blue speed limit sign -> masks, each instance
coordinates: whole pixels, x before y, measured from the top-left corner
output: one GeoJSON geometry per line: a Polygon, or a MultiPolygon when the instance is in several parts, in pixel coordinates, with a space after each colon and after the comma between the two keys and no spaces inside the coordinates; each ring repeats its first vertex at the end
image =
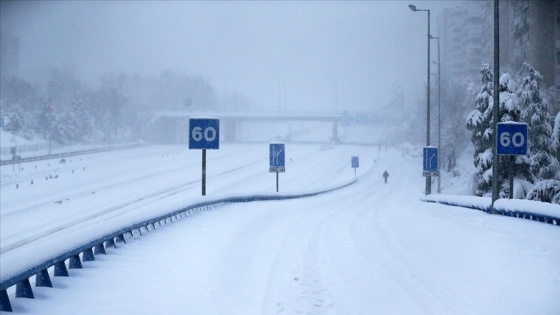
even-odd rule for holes
{"type": "Polygon", "coordinates": [[[189,121],[189,149],[219,149],[219,119],[215,118],[190,118],[189,121]]]}
{"type": "Polygon", "coordinates": [[[527,155],[527,145],[528,137],[527,124],[523,123],[509,122],[502,123],[497,123],[497,144],[496,148],[498,155],[527,155]]]}

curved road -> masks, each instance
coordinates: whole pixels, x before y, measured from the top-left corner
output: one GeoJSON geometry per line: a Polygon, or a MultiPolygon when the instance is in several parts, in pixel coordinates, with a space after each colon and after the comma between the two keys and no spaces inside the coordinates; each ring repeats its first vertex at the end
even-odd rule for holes
{"type": "MultiPolygon", "coordinates": [[[[417,167],[419,158],[404,157],[394,150],[377,152],[365,150],[362,155],[369,169],[354,186],[308,199],[236,204],[197,214],[139,238],[85,265],[84,270],[72,270],[69,279],[55,278],[55,286],[63,286],[64,290],[36,289],[44,298],[23,303],[16,299],[14,308],[33,314],[69,314],[78,310],[84,314],[112,313],[173,314],[558,314],[560,290],[560,232],[557,227],[524,220],[488,215],[479,211],[422,203],[418,199],[424,183],[417,167]],[[390,174],[389,183],[383,185],[381,175],[386,168],[390,174]]],[[[320,150],[309,154],[314,157],[303,168],[327,169],[337,156],[348,153],[335,150],[323,158],[320,150]]],[[[320,178],[307,181],[304,185],[326,183],[328,175],[312,173],[320,178]]],[[[262,185],[271,180],[255,174],[251,180],[262,185]]],[[[303,179],[294,177],[293,182],[287,179],[283,184],[296,186],[303,179]]],[[[244,179],[227,185],[239,185],[244,179]]]]}

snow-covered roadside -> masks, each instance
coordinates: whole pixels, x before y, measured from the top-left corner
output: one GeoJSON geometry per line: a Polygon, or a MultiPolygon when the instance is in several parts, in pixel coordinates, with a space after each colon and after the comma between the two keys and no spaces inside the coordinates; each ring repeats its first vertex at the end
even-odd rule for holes
{"type": "MultiPolygon", "coordinates": [[[[555,222],[549,222],[555,225],[560,225],[560,205],[536,201],[515,199],[498,199],[494,205],[495,209],[506,214],[512,213],[541,215],[539,216],[547,217],[555,222]]],[[[464,196],[437,194],[428,195],[420,198],[424,201],[440,203],[442,204],[458,206],[486,211],[489,211],[491,204],[491,197],[464,196]]]]}

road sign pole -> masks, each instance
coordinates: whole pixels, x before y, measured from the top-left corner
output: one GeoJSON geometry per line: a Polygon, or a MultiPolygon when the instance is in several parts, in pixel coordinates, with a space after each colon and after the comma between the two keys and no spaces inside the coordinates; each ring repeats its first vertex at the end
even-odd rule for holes
{"type": "Polygon", "coordinates": [[[512,154],[510,157],[509,174],[509,199],[513,199],[513,166],[515,158],[512,154]]]}
{"type": "Polygon", "coordinates": [[[202,196],[205,196],[206,194],[206,149],[202,149],[202,196]]]}
{"type": "Polygon", "coordinates": [[[493,214],[497,214],[494,207],[494,203],[498,198],[498,178],[499,162],[497,150],[497,143],[498,139],[497,126],[499,119],[499,72],[500,68],[499,47],[499,0],[494,0],[494,76],[493,81],[494,85],[493,96],[493,119],[492,123],[493,129],[493,136],[494,138],[492,150],[492,187],[491,212],[493,214]]]}
{"type": "Polygon", "coordinates": [[[276,172],[276,192],[279,192],[279,174],[280,173],[276,172]]]}
{"type": "Polygon", "coordinates": [[[206,196],[206,149],[219,149],[219,119],[215,118],[189,118],[189,149],[198,149],[202,150],[202,196],[206,196]]]}

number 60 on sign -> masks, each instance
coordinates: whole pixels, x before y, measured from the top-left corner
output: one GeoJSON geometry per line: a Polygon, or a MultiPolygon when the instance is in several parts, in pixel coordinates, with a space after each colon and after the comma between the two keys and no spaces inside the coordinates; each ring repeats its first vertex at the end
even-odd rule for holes
{"type": "Polygon", "coordinates": [[[527,143],[528,137],[527,124],[523,123],[507,122],[502,123],[498,123],[497,126],[497,147],[496,145],[498,155],[527,155],[527,143]]]}
{"type": "Polygon", "coordinates": [[[191,118],[189,121],[189,149],[219,149],[219,119],[215,118],[191,118]]]}

